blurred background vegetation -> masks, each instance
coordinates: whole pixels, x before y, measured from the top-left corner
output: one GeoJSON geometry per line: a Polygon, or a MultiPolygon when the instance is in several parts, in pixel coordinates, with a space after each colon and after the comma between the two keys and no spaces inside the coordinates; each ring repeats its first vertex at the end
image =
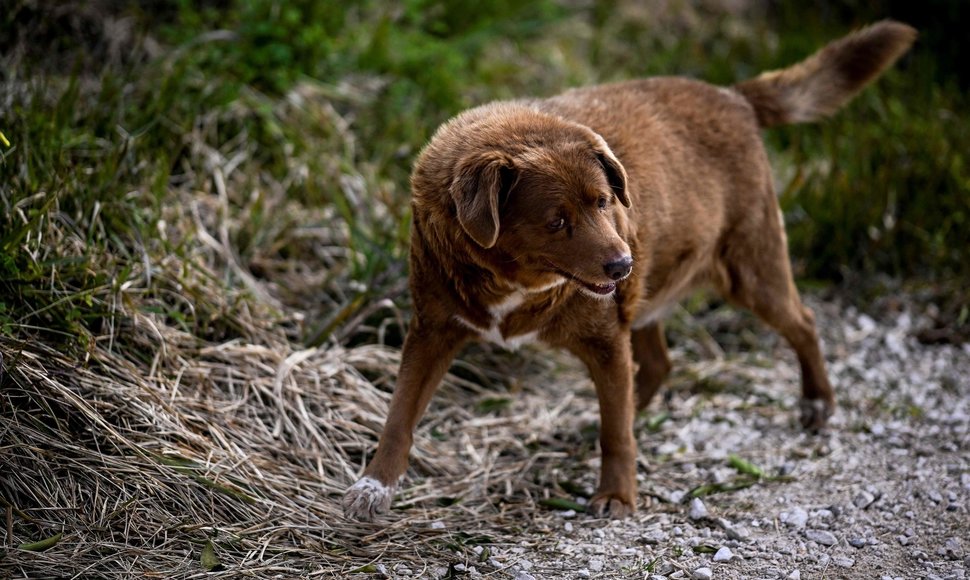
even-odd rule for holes
{"type": "Polygon", "coordinates": [[[553,94],[570,86],[659,74],[686,75],[725,84],[795,62],[834,38],[878,18],[893,17],[914,24],[922,32],[916,50],[835,118],[819,125],[781,128],[767,133],[798,277],[831,285],[874,278],[915,280],[924,285],[945,284],[965,323],[970,240],[970,137],[966,117],[969,77],[961,59],[970,47],[960,26],[968,20],[967,3],[960,0],[825,0],[811,3],[762,0],[635,1],[569,0],[396,1],[160,0],[154,2],[5,0],[0,22],[0,182],[0,337],[46,340],[86,350],[103,343],[145,357],[122,333],[131,310],[150,312],[201,341],[224,341],[276,323],[290,339],[311,344],[371,340],[401,326],[394,304],[405,305],[408,179],[411,161],[438,124],[464,108],[496,98],[553,94]]]}

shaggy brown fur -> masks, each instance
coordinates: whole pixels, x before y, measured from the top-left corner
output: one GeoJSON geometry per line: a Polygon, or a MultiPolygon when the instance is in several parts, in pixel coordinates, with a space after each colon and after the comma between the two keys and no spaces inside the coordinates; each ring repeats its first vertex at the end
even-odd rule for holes
{"type": "Polygon", "coordinates": [[[551,99],[493,103],[465,112],[441,127],[417,159],[412,177],[413,215],[410,268],[414,313],[404,347],[399,377],[378,449],[360,481],[344,497],[347,517],[366,520],[388,509],[397,483],[406,469],[413,430],[454,356],[469,339],[486,339],[511,347],[533,338],[571,351],[588,366],[600,403],[602,464],[599,488],[591,503],[592,512],[621,517],[636,509],[637,497],[633,419],[636,408],[648,405],[670,368],[660,319],[689,289],[711,284],[733,303],[751,310],[785,337],[797,354],[802,369],[802,423],[809,428],[821,428],[835,408],[834,395],[826,375],[811,312],[801,304],[791,276],[784,230],[760,133],[762,126],[813,120],[835,111],[907,50],[915,38],[915,29],[885,20],[832,43],[800,64],[725,88],[682,78],[654,78],[572,90],[551,99]]]}

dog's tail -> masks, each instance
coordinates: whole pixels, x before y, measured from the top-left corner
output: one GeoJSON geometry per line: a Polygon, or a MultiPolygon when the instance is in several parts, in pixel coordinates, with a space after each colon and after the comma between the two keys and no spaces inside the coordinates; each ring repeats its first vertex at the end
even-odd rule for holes
{"type": "Polygon", "coordinates": [[[759,124],[763,127],[792,123],[811,122],[834,113],[891,65],[909,49],[917,35],[917,31],[908,25],[886,19],[859,30],[829,44],[802,62],[781,70],[766,72],[757,77],[737,84],[734,88],[746,98],[755,109],[759,124]]]}

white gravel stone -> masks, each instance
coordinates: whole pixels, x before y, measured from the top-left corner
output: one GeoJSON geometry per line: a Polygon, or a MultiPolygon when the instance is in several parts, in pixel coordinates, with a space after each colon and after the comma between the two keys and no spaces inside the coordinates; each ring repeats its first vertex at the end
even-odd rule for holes
{"type": "Polygon", "coordinates": [[[691,520],[700,520],[708,517],[708,511],[703,501],[699,498],[693,498],[690,503],[689,511],[688,515],[691,520]]]}
{"type": "Polygon", "coordinates": [[[832,563],[839,567],[844,568],[850,568],[854,565],[855,561],[854,559],[846,557],[832,557],[832,563]]]}
{"type": "Polygon", "coordinates": [[[713,573],[711,569],[707,567],[701,567],[694,570],[691,576],[692,580],[711,580],[713,577],[713,573]]]}
{"type": "Polygon", "coordinates": [[[808,521],[808,513],[803,509],[799,507],[795,507],[791,509],[781,513],[779,517],[780,521],[794,528],[802,528],[806,526],[808,521]]]}
{"type": "Polygon", "coordinates": [[[721,547],[716,552],[713,557],[713,562],[727,562],[731,560],[734,556],[731,550],[727,547],[721,547]]]}
{"type": "Polygon", "coordinates": [[[723,529],[728,538],[738,541],[748,541],[751,536],[751,532],[745,526],[738,524],[733,524],[729,521],[723,518],[718,518],[717,521],[718,525],[723,529]]]}
{"type": "Polygon", "coordinates": [[[828,546],[832,546],[838,543],[836,536],[830,532],[825,530],[809,529],[804,532],[806,538],[821,545],[828,546]]]}

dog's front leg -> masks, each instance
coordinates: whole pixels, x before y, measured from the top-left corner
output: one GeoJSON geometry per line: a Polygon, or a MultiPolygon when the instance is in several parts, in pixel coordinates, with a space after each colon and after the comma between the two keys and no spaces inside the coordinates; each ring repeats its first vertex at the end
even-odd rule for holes
{"type": "Polygon", "coordinates": [[[636,477],[636,443],[633,431],[635,408],[633,387],[631,343],[629,329],[604,339],[586,340],[570,349],[586,363],[594,382],[598,398],[601,422],[600,442],[602,455],[599,487],[590,504],[591,512],[597,515],[608,515],[615,518],[625,517],[636,511],[638,489],[636,477]]]}
{"type": "Polygon", "coordinates": [[[345,515],[349,518],[368,522],[377,514],[386,512],[389,508],[399,480],[406,470],[415,427],[423,414],[434,392],[458,351],[467,339],[468,332],[458,327],[448,326],[440,328],[421,325],[414,319],[406,337],[396,386],[390,403],[388,417],[381,435],[376,453],[364,471],[363,476],[346,492],[343,503],[345,515]]]}

